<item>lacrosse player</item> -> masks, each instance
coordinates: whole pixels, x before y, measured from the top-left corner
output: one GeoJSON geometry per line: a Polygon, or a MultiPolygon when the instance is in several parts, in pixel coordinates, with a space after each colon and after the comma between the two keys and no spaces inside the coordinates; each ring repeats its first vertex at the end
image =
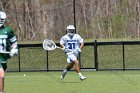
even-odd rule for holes
{"type": "Polygon", "coordinates": [[[80,53],[82,48],[84,45],[83,40],[79,34],[75,34],[75,27],[73,25],[69,25],[68,27],[67,25],[67,34],[61,37],[60,42],[60,44],[64,50],[66,54],[67,60],[67,65],[65,70],[64,68],[62,75],[61,74],[61,79],[65,79],[64,78],[67,73],[67,71],[71,70],[71,69],[75,64],[75,69],[78,74],[79,77],[81,81],[86,79],[86,77],[81,74],[80,69],[79,62],[77,58],[79,54],[80,53]]]}
{"type": "Polygon", "coordinates": [[[7,68],[7,60],[11,57],[9,56],[13,56],[17,54],[18,54],[17,44],[17,40],[16,37],[13,32],[10,28],[4,25],[5,22],[7,17],[6,16],[5,12],[1,11],[0,12],[0,93],[4,93],[4,77],[5,71],[7,68]],[[5,51],[10,51],[10,53],[8,54],[3,52],[7,52],[5,51]]]}

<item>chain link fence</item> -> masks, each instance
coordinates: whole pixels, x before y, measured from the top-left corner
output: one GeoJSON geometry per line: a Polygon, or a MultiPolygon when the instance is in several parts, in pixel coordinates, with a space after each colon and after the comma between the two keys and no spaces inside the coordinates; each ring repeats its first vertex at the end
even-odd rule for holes
{"type": "MultiPolygon", "coordinates": [[[[139,63],[140,57],[140,43],[139,41],[121,42],[100,42],[94,41],[96,42],[89,42],[85,43],[85,46],[80,54],[79,58],[81,69],[87,69],[94,70],[92,69],[99,70],[126,70],[130,69],[131,70],[140,69],[140,61],[139,63]]],[[[8,62],[8,71],[56,71],[63,70],[65,67],[66,63],[66,59],[65,54],[62,50],[58,49],[56,49],[52,51],[45,51],[42,46],[42,44],[23,44],[19,45],[19,52],[18,56],[12,57],[8,62]]]]}

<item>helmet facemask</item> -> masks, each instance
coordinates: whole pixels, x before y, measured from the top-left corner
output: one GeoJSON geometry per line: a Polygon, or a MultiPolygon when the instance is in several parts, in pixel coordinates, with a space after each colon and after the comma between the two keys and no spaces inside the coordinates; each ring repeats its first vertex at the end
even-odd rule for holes
{"type": "Polygon", "coordinates": [[[4,25],[6,18],[7,18],[5,12],[1,11],[0,12],[0,27],[4,25]]]}
{"type": "Polygon", "coordinates": [[[69,36],[73,36],[75,33],[75,27],[73,25],[69,25],[67,28],[67,33],[69,36]]]}
{"type": "Polygon", "coordinates": [[[4,25],[5,19],[0,18],[0,27],[4,25]]]}
{"type": "Polygon", "coordinates": [[[73,36],[75,34],[75,30],[73,29],[68,29],[67,31],[69,36],[73,36]]]}

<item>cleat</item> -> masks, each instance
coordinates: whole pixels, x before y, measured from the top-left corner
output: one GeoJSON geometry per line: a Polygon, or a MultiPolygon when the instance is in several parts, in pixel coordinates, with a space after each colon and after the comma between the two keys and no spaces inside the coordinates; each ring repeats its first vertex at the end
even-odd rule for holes
{"type": "Polygon", "coordinates": [[[86,77],[82,76],[80,78],[81,82],[82,81],[86,79],[86,77]]]}
{"type": "Polygon", "coordinates": [[[64,79],[66,74],[67,74],[67,72],[63,72],[60,78],[61,78],[62,81],[64,79]]]}

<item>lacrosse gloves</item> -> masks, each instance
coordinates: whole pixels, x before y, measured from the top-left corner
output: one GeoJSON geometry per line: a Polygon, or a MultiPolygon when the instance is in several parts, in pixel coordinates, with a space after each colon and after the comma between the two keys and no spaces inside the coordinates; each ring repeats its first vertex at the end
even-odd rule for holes
{"type": "Polygon", "coordinates": [[[18,54],[17,43],[16,41],[15,43],[13,43],[11,47],[12,47],[11,51],[10,52],[10,56],[13,56],[18,54]]]}
{"type": "Polygon", "coordinates": [[[77,54],[81,52],[81,49],[80,48],[73,50],[73,51],[66,47],[63,47],[63,50],[67,53],[73,52],[73,53],[77,54]]]}
{"type": "Polygon", "coordinates": [[[63,47],[63,50],[67,53],[72,51],[68,48],[66,47],[65,47],[63,47]]]}
{"type": "Polygon", "coordinates": [[[10,56],[13,56],[18,54],[18,49],[14,48],[12,48],[10,52],[10,56]]]}
{"type": "Polygon", "coordinates": [[[80,53],[81,51],[81,49],[79,47],[77,50],[76,48],[73,52],[76,54],[80,53]]]}

